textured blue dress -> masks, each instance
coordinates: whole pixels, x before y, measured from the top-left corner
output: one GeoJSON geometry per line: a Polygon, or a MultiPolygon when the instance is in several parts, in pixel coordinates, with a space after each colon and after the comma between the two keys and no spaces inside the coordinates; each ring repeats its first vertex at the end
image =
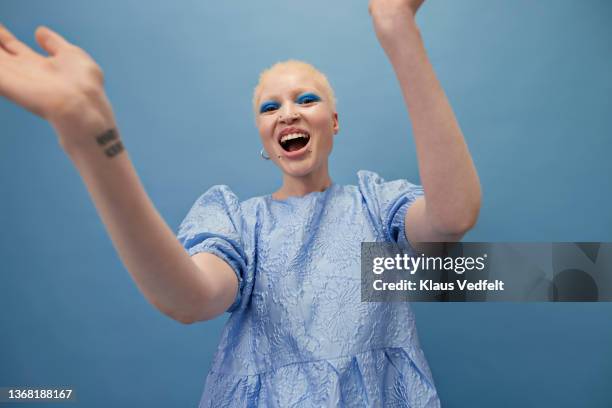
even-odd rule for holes
{"type": "Polygon", "coordinates": [[[210,252],[225,260],[238,275],[239,289],[210,369],[199,407],[436,407],[440,404],[429,367],[419,344],[413,315],[409,303],[361,303],[360,247],[362,241],[387,241],[405,243],[404,218],[409,205],[423,192],[421,188],[404,180],[386,182],[374,172],[358,171],[358,186],[332,184],[327,190],[277,201],[268,195],[240,202],[228,186],[215,186],[199,197],[179,227],[178,239],[191,255],[201,252],[210,252]]]}

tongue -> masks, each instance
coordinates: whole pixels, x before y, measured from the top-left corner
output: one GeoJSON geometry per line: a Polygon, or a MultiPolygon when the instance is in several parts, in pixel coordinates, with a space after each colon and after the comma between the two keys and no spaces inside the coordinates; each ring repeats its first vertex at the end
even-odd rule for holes
{"type": "Polygon", "coordinates": [[[302,139],[301,137],[296,139],[290,140],[287,144],[286,150],[290,152],[296,151],[301,149],[306,145],[307,141],[303,138],[302,139]]]}

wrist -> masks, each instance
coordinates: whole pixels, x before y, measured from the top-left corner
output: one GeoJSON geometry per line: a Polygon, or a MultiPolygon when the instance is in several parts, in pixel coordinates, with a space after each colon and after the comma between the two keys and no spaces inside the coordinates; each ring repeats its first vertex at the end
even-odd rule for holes
{"type": "Polygon", "coordinates": [[[90,147],[95,145],[95,138],[107,131],[116,127],[115,119],[109,102],[104,94],[92,94],[85,97],[77,97],[71,98],[69,103],[64,104],[61,108],[56,110],[54,114],[49,116],[48,120],[57,133],[59,143],[64,150],[68,153],[72,152],[78,149],[90,147]]]}
{"type": "Polygon", "coordinates": [[[382,9],[378,7],[373,7],[369,9],[374,26],[383,30],[391,30],[408,25],[411,26],[416,26],[416,16],[413,10],[408,7],[403,7],[388,9],[382,9]]]}
{"type": "Polygon", "coordinates": [[[373,14],[372,18],[375,31],[381,45],[385,50],[393,47],[398,44],[404,44],[407,40],[414,39],[420,39],[421,35],[420,30],[416,22],[414,14],[410,13],[394,13],[396,14],[377,15],[373,14]]]}

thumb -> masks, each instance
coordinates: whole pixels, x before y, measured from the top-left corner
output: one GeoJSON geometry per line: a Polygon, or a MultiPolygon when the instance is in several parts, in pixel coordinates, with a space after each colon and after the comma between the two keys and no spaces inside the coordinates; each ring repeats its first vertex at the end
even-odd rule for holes
{"type": "Polygon", "coordinates": [[[35,36],[37,42],[41,47],[43,49],[52,56],[57,54],[61,49],[70,44],[62,36],[48,28],[44,26],[41,26],[36,29],[35,36]]]}

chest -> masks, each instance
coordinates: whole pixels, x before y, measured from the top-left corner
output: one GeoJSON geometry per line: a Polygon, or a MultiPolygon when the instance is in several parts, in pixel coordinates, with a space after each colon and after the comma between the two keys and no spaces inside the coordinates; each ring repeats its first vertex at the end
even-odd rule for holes
{"type": "Polygon", "coordinates": [[[361,268],[360,258],[362,241],[377,241],[377,231],[368,214],[366,207],[358,200],[347,200],[337,203],[328,203],[324,206],[305,208],[282,208],[262,219],[255,235],[255,278],[252,296],[253,306],[269,314],[274,310],[299,312],[310,308],[313,304],[326,299],[332,295],[336,298],[343,298],[350,293],[352,298],[359,293],[361,268]]]}

